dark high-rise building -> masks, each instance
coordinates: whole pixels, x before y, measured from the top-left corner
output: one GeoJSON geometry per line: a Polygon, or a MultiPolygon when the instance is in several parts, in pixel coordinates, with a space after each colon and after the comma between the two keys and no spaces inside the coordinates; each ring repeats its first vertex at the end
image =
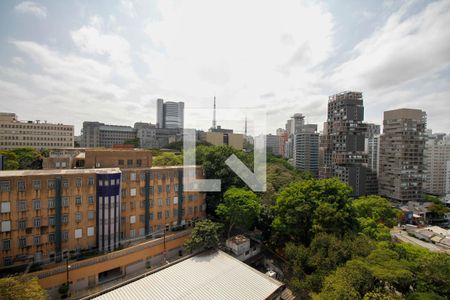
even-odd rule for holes
{"type": "Polygon", "coordinates": [[[344,92],[330,96],[328,103],[328,113],[327,120],[324,125],[324,131],[321,140],[319,178],[326,178],[337,177],[352,187],[354,196],[372,194],[377,192],[376,174],[367,167],[367,155],[365,152],[365,137],[367,130],[367,124],[363,122],[364,116],[363,98],[361,92],[344,92]]]}
{"type": "Polygon", "coordinates": [[[424,153],[426,138],[425,132],[426,126],[426,113],[421,110],[404,108],[384,112],[383,133],[380,138],[379,169],[379,187],[380,195],[387,197],[394,201],[399,201],[403,202],[412,201],[419,201],[423,200],[423,184],[425,176],[424,157],[424,153]]]}
{"type": "Polygon", "coordinates": [[[170,129],[183,128],[184,126],[184,102],[176,102],[166,101],[165,103],[163,99],[157,99],[157,128],[166,128],[170,129]]]}

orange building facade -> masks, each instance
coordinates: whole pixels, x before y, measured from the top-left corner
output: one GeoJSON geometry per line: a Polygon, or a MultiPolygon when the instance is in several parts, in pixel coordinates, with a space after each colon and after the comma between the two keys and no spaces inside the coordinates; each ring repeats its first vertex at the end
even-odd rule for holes
{"type": "MultiPolygon", "coordinates": [[[[36,262],[49,263],[58,262],[69,256],[73,257],[87,251],[109,252],[133,244],[142,239],[161,236],[164,232],[191,225],[195,220],[205,217],[205,194],[197,192],[185,192],[183,182],[183,166],[159,167],[152,167],[147,153],[142,152],[142,157],[134,156],[131,168],[117,168],[114,164],[128,163],[121,155],[116,159],[108,157],[109,163],[102,164],[102,168],[16,171],[0,171],[0,223],[1,227],[0,268],[36,262]]],[[[203,177],[202,167],[192,166],[188,173],[195,172],[198,179],[203,177]]]]}

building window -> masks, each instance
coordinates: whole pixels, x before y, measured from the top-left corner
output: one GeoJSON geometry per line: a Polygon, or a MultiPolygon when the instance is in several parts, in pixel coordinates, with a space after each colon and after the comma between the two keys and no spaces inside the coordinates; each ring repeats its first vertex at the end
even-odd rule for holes
{"type": "Polygon", "coordinates": [[[33,209],[34,210],[39,210],[40,208],[40,201],[39,199],[35,199],[35,201],[34,199],[32,203],[33,209]]]}
{"type": "Polygon", "coordinates": [[[82,186],[82,178],[76,178],[76,187],[78,187],[78,188],[82,186]]]}
{"type": "Polygon", "coordinates": [[[41,225],[41,220],[38,216],[37,218],[34,218],[33,221],[33,225],[35,228],[39,228],[41,225]]]}
{"type": "Polygon", "coordinates": [[[3,247],[2,249],[6,251],[6,250],[10,250],[11,248],[11,240],[7,239],[8,240],[3,240],[3,247]]]}
{"type": "Polygon", "coordinates": [[[64,179],[63,178],[62,183],[63,188],[68,188],[69,187],[69,183],[68,179],[64,179]]]}
{"type": "Polygon", "coordinates": [[[94,227],[88,227],[87,230],[87,236],[94,236],[94,227]]]}
{"type": "Polygon", "coordinates": [[[34,236],[33,239],[33,245],[40,245],[40,239],[41,241],[40,236],[34,236]]]}
{"type": "Polygon", "coordinates": [[[169,206],[171,201],[170,202],[170,197],[167,197],[166,200],[166,205],[169,206]]]}
{"type": "Polygon", "coordinates": [[[51,199],[48,199],[48,208],[50,209],[54,209],[55,207],[55,200],[53,198],[49,198],[51,199]]]}
{"type": "Polygon", "coordinates": [[[62,206],[65,207],[69,207],[69,197],[63,197],[62,200],[62,206]]]}
{"type": "Polygon", "coordinates": [[[76,239],[82,238],[82,230],[81,228],[79,229],[75,229],[74,234],[76,239]]]}
{"type": "Polygon", "coordinates": [[[136,165],[139,167],[143,166],[142,165],[142,160],[141,159],[137,159],[136,161],[136,165]]]}
{"type": "Polygon", "coordinates": [[[167,210],[165,212],[165,217],[168,218],[170,217],[170,212],[171,211],[167,210]]]}
{"type": "Polygon", "coordinates": [[[178,204],[178,197],[174,197],[173,200],[173,204],[178,204]]]}
{"type": "Polygon", "coordinates": [[[94,211],[88,211],[88,220],[93,220],[94,218],[94,211]]]}
{"type": "Polygon", "coordinates": [[[127,164],[128,166],[132,166],[133,162],[133,160],[127,160],[127,164]]]}
{"type": "Polygon", "coordinates": [[[5,266],[7,266],[12,265],[13,261],[12,257],[10,256],[5,256],[3,262],[5,266]]]}
{"type": "Polygon", "coordinates": [[[157,175],[158,180],[161,180],[161,173],[158,172],[157,175]]]}
{"type": "Polygon", "coordinates": [[[121,211],[126,211],[126,203],[122,203],[121,206],[121,211]]]}
{"type": "Polygon", "coordinates": [[[89,195],[88,198],[88,203],[89,205],[93,205],[94,203],[94,197],[91,195],[89,195]]]}
{"type": "Polygon", "coordinates": [[[55,235],[56,234],[53,233],[49,234],[48,239],[49,243],[54,243],[55,241],[55,235]]]}
{"type": "Polygon", "coordinates": [[[192,215],[193,209],[192,207],[189,207],[189,211],[188,209],[189,213],[189,215],[192,215]]]}
{"type": "Polygon", "coordinates": [[[118,160],[118,164],[119,166],[123,166],[124,164],[124,160],[118,160]]]}
{"type": "Polygon", "coordinates": [[[174,185],[174,191],[177,192],[178,192],[179,188],[179,186],[178,185],[174,185]]]}
{"type": "Polygon", "coordinates": [[[157,218],[158,220],[162,219],[162,212],[157,212],[157,218]]]}
{"type": "Polygon", "coordinates": [[[68,232],[67,231],[63,231],[62,234],[62,240],[64,241],[68,241],[68,232]]]}
{"type": "Polygon", "coordinates": [[[10,181],[0,181],[0,191],[3,192],[10,192],[10,181]]]}
{"type": "Polygon", "coordinates": [[[149,206],[152,207],[154,206],[154,200],[150,199],[149,202],[149,206]]]}
{"type": "Polygon", "coordinates": [[[149,217],[150,220],[153,220],[154,219],[154,215],[153,212],[150,212],[149,217]]]}
{"type": "Polygon", "coordinates": [[[75,199],[75,204],[77,205],[81,205],[82,203],[82,197],[80,196],[76,196],[75,199]]]}
{"type": "Polygon", "coordinates": [[[166,192],[169,193],[171,189],[170,186],[171,185],[166,185],[166,192]]]}
{"type": "Polygon", "coordinates": [[[162,186],[160,185],[158,185],[158,194],[162,193],[162,186]]]}
{"type": "Polygon", "coordinates": [[[18,227],[21,231],[22,230],[26,229],[26,219],[22,219],[18,221],[18,227]]]}
{"type": "Polygon", "coordinates": [[[154,191],[154,190],[153,186],[150,186],[149,189],[149,194],[152,195],[153,195],[154,191]]]}
{"type": "Polygon", "coordinates": [[[75,216],[75,220],[77,223],[81,222],[82,218],[82,213],[80,212],[76,212],[75,216]]]}
{"type": "Polygon", "coordinates": [[[51,226],[55,226],[55,217],[53,216],[49,216],[48,221],[48,225],[51,226]]]}
{"type": "Polygon", "coordinates": [[[68,218],[69,218],[67,214],[64,214],[62,217],[62,222],[63,224],[67,224],[68,222],[68,218]]]}
{"type": "Polygon", "coordinates": [[[127,191],[124,187],[122,190],[121,188],[121,195],[122,197],[126,197],[127,195],[127,191]]]}
{"type": "Polygon", "coordinates": [[[178,214],[178,209],[173,209],[173,217],[176,217],[178,214]]]}
{"type": "Polygon", "coordinates": [[[139,221],[141,222],[145,222],[145,216],[143,215],[139,215],[139,221]]]}
{"type": "Polygon", "coordinates": [[[134,216],[130,216],[130,224],[132,224],[136,223],[136,216],[132,215],[134,216]]]}
{"type": "Polygon", "coordinates": [[[162,206],[162,200],[160,197],[158,200],[158,206],[162,206]]]}
{"type": "Polygon", "coordinates": [[[55,187],[55,180],[48,180],[48,189],[54,189],[55,187]]]}
{"type": "Polygon", "coordinates": [[[25,185],[25,181],[20,180],[20,181],[17,182],[18,191],[21,192],[25,192],[26,188],[25,185]]]}
{"type": "Polygon", "coordinates": [[[18,202],[18,211],[21,212],[25,212],[27,209],[27,205],[26,201],[22,200],[21,200],[19,201],[18,202]]]}
{"type": "Polygon", "coordinates": [[[39,180],[34,180],[32,181],[33,189],[36,190],[40,190],[41,186],[41,181],[39,180]]]}
{"type": "Polygon", "coordinates": [[[193,201],[193,195],[188,195],[188,201],[191,202],[193,201]]]}
{"type": "Polygon", "coordinates": [[[26,239],[25,237],[21,237],[20,239],[19,237],[19,247],[21,248],[25,248],[27,245],[26,239]]]}
{"type": "Polygon", "coordinates": [[[90,186],[94,185],[94,178],[93,177],[89,177],[88,180],[88,185],[90,186]]]}
{"type": "Polygon", "coordinates": [[[4,201],[6,202],[1,202],[1,213],[7,213],[11,212],[11,207],[10,202],[8,202],[4,201]]]}
{"type": "Polygon", "coordinates": [[[134,197],[135,195],[136,197],[136,188],[131,188],[130,191],[130,196],[134,197]]]}
{"type": "Polygon", "coordinates": [[[130,172],[130,180],[132,181],[136,181],[136,173],[132,172],[131,174],[130,172]]]}

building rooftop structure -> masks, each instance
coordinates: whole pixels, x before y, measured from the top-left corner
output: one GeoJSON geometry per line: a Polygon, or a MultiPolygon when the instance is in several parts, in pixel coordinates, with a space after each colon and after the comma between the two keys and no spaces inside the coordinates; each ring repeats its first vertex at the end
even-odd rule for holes
{"type": "Polygon", "coordinates": [[[155,300],[162,299],[275,299],[280,296],[285,286],[284,284],[266,275],[225,253],[221,251],[203,253],[189,258],[128,284],[112,290],[101,295],[94,299],[105,300],[128,299],[151,299],[155,300]]]}

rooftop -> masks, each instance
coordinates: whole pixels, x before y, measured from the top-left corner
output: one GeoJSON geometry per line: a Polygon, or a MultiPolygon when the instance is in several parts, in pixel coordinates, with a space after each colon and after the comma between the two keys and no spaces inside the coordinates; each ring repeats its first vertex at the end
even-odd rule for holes
{"type": "Polygon", "coordinates": [[[244,263],[221,251],[200,254],[187,259],[126,285],[101,295],[95,299],[104,300],[127,299],[249,299],[267,299],[277,291],[284,286],[284,284],[252,268],[244,263]]]}
{"type": "Polygon", "coordinates": [[[121,172],[119,168],[100,168],[96,169],[60,169],[38,170],[12,170],[0,171],[0,178],[5,177],[30,176],[47,175],[60,175],[81,174],[94,173],[99,174],[116,173],[121,172]]]}

